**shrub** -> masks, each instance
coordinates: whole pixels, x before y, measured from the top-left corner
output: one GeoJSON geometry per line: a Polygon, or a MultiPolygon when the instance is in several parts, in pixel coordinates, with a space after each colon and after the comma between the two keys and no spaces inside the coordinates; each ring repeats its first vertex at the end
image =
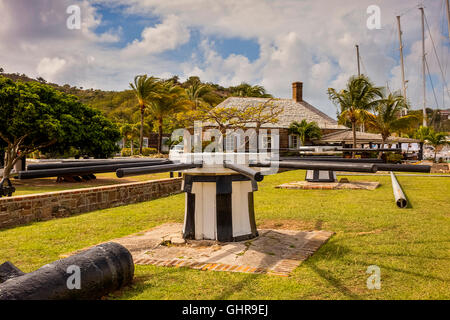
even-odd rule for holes
{"type": "MultiPolygon", "coordinates": [[[[148,156],[153,155],[157,153],[157,149],[155,148],[143,148],[142,153],[143,156],[148,156]]],[[[121,156],[124,157],[131,156],[131,148],[123,148],[121,151],[121,156]]],[[[135,148],[133,154],[134,155],[139,155],[139,149],[137,148],[135,148]]]]}
{"type": "Polygon", "coordinates": [[[143,148],[142,153],[143,156],[149,156],[157,153],[157,149],[155,148],[143,148]]]}
{"type": "Polygon", "coordinates": [[[401,163],[403,159],[403,155],[401,154],[389,152],[386,155],[386,159],[388,163],[401,163]]]}

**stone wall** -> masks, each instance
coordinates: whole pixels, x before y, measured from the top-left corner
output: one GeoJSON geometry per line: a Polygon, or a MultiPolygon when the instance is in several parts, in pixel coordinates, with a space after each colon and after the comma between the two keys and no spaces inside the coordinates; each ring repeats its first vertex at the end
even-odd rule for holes
{"type": "Polygon", "coordinates": [[[98,187],[63,191],[12,197],[0,199],[0,228],[16,226],[32,222],[48,220],[103,209],[131,204],[156,199],[181,192],[181,178],[175,178],[173,179],[166,179],[98,187]]]}

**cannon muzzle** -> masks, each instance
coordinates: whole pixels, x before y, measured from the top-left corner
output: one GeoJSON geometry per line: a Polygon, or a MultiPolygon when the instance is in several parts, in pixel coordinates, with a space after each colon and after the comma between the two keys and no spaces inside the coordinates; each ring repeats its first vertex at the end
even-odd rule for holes
{"type": "Polygon", "coordinates": [[[85,300],[98,299],[131,283],[134,275],[134,264],[130,252],[120,244],[108,242],[61,260],[50,263],[33,272],[22,275],[20,271],[15,270],[16,276],[11,278],[0,284],[0,300],[85,300]]]}
{"type": "Polygon", "coordinates": [[[237,164],[233,164],[228,162],[224,162],[224,167],[235,171],[249,178],[259,182],[263,180],[264,176],[258,171],[256,171],[246,166],[241,165],[237,164]]]}

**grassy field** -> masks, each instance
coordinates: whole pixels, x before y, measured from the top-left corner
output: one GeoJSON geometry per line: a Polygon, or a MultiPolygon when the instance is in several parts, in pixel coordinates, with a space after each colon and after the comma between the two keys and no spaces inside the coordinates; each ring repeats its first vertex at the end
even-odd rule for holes
{"type": "Polygon", "coordinates": [[[26,180],[12,180],[13,184],[16,188],[15,196],[26,195],[31,194],[48,192],[69,190],[73,189],[93,187],[124,183],[135,182],[159,179],[169,178],[169,173],[152,174],[119,179],[114,172],[110,173],[96,174],[97,179],[83,182],[76,182],[72,183],[66,182],[56,182],[56,178],[46,178],[26,180]]]}
{"type": "MultiPolygon", "coordinates": [[[[150,266],[137,266],[133,286],[111,296],[110,299],[450,299],[450,291],[450,179],[425,177],[397,177],[411,203],[411,208],[399,209],[394,204],[390,180],[388,176],[367,177],[349,177],[350,180],[380,181],[382,185],[376,191],[358,190],[296,190],[274,189],[280,183],[303,180],[305,171],[292,171],[268,177],[260,185],[260,189],[255,195],[255,210],[258,227],[265,227],[308,230],[321,229],[337,232],[330,241],[286,278],[274,276],[180,269],[150,266]],[[370,290],[366,288],[367,268],[370,264],[381,267],[381,290],[370,290]]],[[[182,222],[184,213],[184,194],[143,203],[98,211],[62,219],[32,224],[0,231],[0,262],[8,260],[27,272],[59,258],[59,255],[113,238],[148,229],[167,222],[182,222]]]]}

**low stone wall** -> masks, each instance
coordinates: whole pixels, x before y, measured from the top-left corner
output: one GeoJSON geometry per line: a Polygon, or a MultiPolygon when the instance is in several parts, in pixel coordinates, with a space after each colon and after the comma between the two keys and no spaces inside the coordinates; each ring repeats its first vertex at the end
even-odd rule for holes
{"type": "Polygon", "coordinates": [[[98,187],[28,195],[5,198],[0,198],[0,228],[16,226],[32,222],[48,220],[103,209],[147,201],[167,196],[181,192],[181,178],[175,178],[113,185],[98,187]]]}
{"type": "Polygon", "coordinates": [[[432,165],[431,172],[432,173],[450,173],[450,163],[435,163],[432,165]]]}

